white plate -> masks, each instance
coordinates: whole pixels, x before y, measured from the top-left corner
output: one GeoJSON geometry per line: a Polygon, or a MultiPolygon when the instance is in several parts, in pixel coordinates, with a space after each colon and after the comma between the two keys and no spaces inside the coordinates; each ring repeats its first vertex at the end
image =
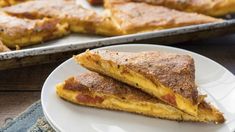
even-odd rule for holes
{"type": "Polygon", "coordinates": [[[220,109],[224,114],[227,121],[223,124],[219,125],[196,123],[191,123],[179,122],[164,120],[137,115],[123,112],[104,110],[94,108],[90,108],[72,104],[61,99],[56,94],[55,89],[55,85],[60,82],[71,76],[75,76],[85,71],[87,71],[79,65],[75,63],[73,59],[69,59],[53,71],[47,79],[43,87],[41,98],[43,110],[50,123],[57,129],[63,132],[143,132],[141,131],[150,132],[163,131],[198,132],[216,131],[219,132],[233,131],[235,128],[235,79],[234,75],[217,63],[207,58],[195,53],[180,49],[163,46],[140,44],[142,45],[132,44],[127,45],[120,45],[101,48],[102,49],[109,49],[119,51],[124,51],[133,52],[154,50],[159,51],[167,51],[190,55],[194,58],[196,67],[196,82],[201,92],[208,94],[208,100],[220,109]]]}

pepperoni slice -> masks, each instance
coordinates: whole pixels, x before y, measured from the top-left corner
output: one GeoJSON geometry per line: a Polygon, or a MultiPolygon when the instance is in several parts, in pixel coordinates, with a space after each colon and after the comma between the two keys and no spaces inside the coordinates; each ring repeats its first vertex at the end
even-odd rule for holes
{"type": "Polygon", "coordinates": [[[176,106],[176,102],[175,95],[173,94],[167,94],[161,97],[161,98],[171,104],[176,106]]]}
{"type": "Polygon", "coordinates": [[[76,98],[79,102],[86,103],[95,104],[102,103],[104,99],[98,96],[93,97],[88,95],[78,94],[76,97],[76,98]]]}

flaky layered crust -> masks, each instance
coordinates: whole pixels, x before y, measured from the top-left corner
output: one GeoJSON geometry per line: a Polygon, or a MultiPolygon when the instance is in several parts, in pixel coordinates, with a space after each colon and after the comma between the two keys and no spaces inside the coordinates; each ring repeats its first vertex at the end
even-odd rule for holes
{"type": "Polygon", "coordinates": [[[37,0],[35,1],[31,1],[20,4],[13,6],[4,8],[3,10],[9,14],[23,18],[29,18],[31,19],[49,17],[58,19],[64,22],[69,24],[70,30],[74,32],[84,33],[88,33],[106,35],[113,36],[111,35],[116,35],[120,34],[118,30],[116,28],[111,21],[109,17],[106,16],[106,14],[99,14],[91,10],[83,8],[82,6],[78,5],[73,1],[59,0],[37,0]]]}
{"type": "Polygon", "coordinates": [[[223,20],[195,13],[188,13],[175,10],[171,9],[161,6],[156,6],[144,3],[132,2],[125,2],[125,0],[106,0],[105,3],[106,10],[110,12],[113,22],[116,23],[116,26],[119,27],[123,34],[128,34],[142,32],[172,28],[193,25],[202,24],[222,21],[223,20]]]}
{"type": "Polygon", "coordinates": [[[69,24],[70,30],[74,32],[98,34],[110,36],[129,34],[159,30],[177,27],[193,25],[200,24],[223,21],[221,19],[217,19],[210,17],[193,13],[187,13],[174,10],[165,7],[159,6],[154,6],[149,4],[134,2],[126,2],[126,0],[105,0],[106,13],[100,14],[88,9],[83,8],[72,1],[60,0],[37,0],[27,2],[13,6],[4,8],[3,10],[8,13],[17,17],[35,19],[47,17],[54,18],[58,19],[69,24]]]}
{"type": "Polygon", "coordinates": [[[136,2],[141,2],[155,5],[164,6],[169,8],[187,12],[195,12],[211,16],[221,16],[226,15],[230,13],[234,13],[235,11],[235,1],[233,0],[192,0],[183,0],[185,1],[180,0],[95,0],[98,1],[100,3],[102,3],[102,1],[105,1],[105,5],[107,2],[109,5],[110,1],[111,1],[114,3],[136,2]]]}
{"type": "Polygon", "coordinates": [[[189,56],[163,52],[150,51],[150,52],[129,53],[127,52],[117,52],[105,50],[101,50],[97,51],[86,51],[86,52],[76,56],[75,59],[77,62],[86,68],[114,78],[121,81],[140,89],[158,98],[167,103],[188,113],[193,115],[197,115],[198,109],[198,105],[202,99],[201,96],[198,96],[197,88],[195,85],[195,71],[193,59],[189,56]]]}
{"type": "MultiPolygon", "coordinates": [[[[208,15],[215,16],[220,16],[235,12],[235,1],[233,0],[186,0],[182,1],[178,0],[131,0],[133,1],[140,2],[144,2],[156,5],[160,5],[175,9],[183,11],[192,12],[196,12],[208,15]]],[[[128,1],[130,0],[126,0],[128,1]]]]}
{"type": "Polygon", "coordinates": [[[225,121],[222,114],[214,108],[206,103],[205,102],[201,105],[199,105],[199,111],[198,118],[184,113],[173,107],[168,105],[157,99],[139,90],[126,85],[120,82],[114,80],[108,77],[102,76],[96,73],[92,72],[88,72],[82,74],[77,77],[72,77],[68,79],[64,82],[57,85],[57,94],[61,97],[71,102],[83,105],[96,107],[110,109],[125,111],[134,113],[138,113],[144,115],[156,117],[165,119],[183,121],[189,121],[210,122],[221,123],[225,121]]]}
{"type": "Polygon", "coordinates": [[[45,18],[40,20],[36,20],[22,19],[0,12],[0,37],[3,43],[7,46],[11,48],[15,48],[16,44],[17,45],[21,47],[30,45],[42,42],[48,40],[60,37],[68,33],[66,29],[67,29],[68,25],[66,24],[60,23],[60,21],[56,19],[51,19],[45,18]]]}
{"type": "Polygon", "coordinates": [[[196,103],[198,97],[197,88],[195,84],[195,70],[194,61],[192,57],[188,55],[183,55],[172,53],[152,51],[142,52],[137,53],[125,52],[118,52],[106,50],[101,50],[97,51],[88,51],[83,54],[77,56],[78,62],[84,64],[78,59],[84,56],[82,55],[88,55],[92,57],[98,57],[94,58],[98,63],[102,60],[106,60],[115,63],[120,66],[125,66],[125,67],[141,74],[156,83],[160,83],[170,88],[175,92],[180,94],[196,103]]]}

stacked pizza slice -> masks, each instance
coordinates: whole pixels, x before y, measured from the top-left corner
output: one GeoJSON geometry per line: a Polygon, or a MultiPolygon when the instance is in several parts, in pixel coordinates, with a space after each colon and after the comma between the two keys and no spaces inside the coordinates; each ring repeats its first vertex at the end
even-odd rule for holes
{"type": "Polygon", "coordinates": [[[199,95],[195,81],[195,73],[194,60],[188,55],[183,55],[179,54],[155,51],[150,51],[135,53],[108,51],[110,50],[101,50],[89,51],[89,50],[74,57],[75,61],[92,72],[84,73],[76,77],[72,77],[57,85],[57,94],[64,99],[77,104],[101,108],[118,110],[135,113],[171,120],[184,121],[210,122],[219,123],[223,123],[225,120],[221,112],[220,112],[213,106],[205,101],[205,95],[199,95]]]}

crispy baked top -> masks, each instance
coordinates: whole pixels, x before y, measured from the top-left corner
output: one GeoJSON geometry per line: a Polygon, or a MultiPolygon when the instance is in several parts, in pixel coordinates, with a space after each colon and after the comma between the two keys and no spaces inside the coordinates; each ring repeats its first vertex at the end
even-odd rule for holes
{"type": "Polygon", "coordinates": [[[195,84],[195,70],[194,61],[192,57],[188,55],[186,55],[171,53],[155,51],[140,52],[136,53],[126,52],[119,52],[104,50],[101,50],[97,51],[89,51],[91,54],[96,55],[100,57],[100,59],[106,60],[125,67],[138,73],[141,74],[152,81],[156,84],[160,83],[159,82],[165,86],[170,88],[175,92],[180,94],[186,98],[190,99],[194,102],[196,103],[198,98],[198,93],[197,88],[195,84]]]}
{"type": "Polygon", "coordinates": [[[178,8],[184,8],[193,7],[191,8],[200,7],[204,7],[200,10],[203,10],[215,7],[215,6],[219,6],[217,5],[224,2],[224,0],[182,0],[184,1],[180,0],[133,0],[131,1],[141,2],[152,3],[150,4],[165,5],[170,4],[170,6],[177,5],[180,7],[178,8]]]}
{"type": "Polygon", "coordinates": [[[121,29],[125,30],[128,32],[134,32],[150,30],[157,30],[168,28],[184,26],[199,24],[215,22],[223,21],[220,19],[218,19],[211,17],[194,13],[188,13],[175,10],[171,9],[161,6],[157,6],[144,3],[128,2],[122,2],[122,0],[117,1],[113,2],[113,0],[109,0],[112,2],[110,3],[105,3],[107,8],[110,10],[112,18],[117,22],[121,29]]]}
{"type": "MultiPolygon", "coordinates": [[[[234,12],[235,10],[235,1],[233,0],[131,0],[133,1],[140,2],[144,2],[152,4],[165,6],[171,8],[184,11],[195,12],[211,15],[224,15],[227,13],[234,12]],[[234,8],[232,9],[227,9],[229,8],[234,8]]],[[[125,0],[127,1],[129,0],[125,0]]]]}
{"type": "Polygon", "coordinates": [[[97,15],[94,11],[86,9],[79,5],[77,5],[74,1],[68,0],[34,0],[36,1],[31,1],[20,4],[13,6],[4,8],[3,10],[6,12],[17,16],[29,18],[39,18],[50,17],[59,18],[63,20],[65,19],[70,20],[74,20],[72,19],[83,21],[94,20],[97,16],[95,15],[97,15]]]}
{"type": "Polygon", "coordinates": [[[4,37],[11,38],[12,36],[14,40],[15,39],[19,37],[28,36],[42,32],[47,32],[49,33],[57,30],[57,27],[56,27],[59,22],[58,20],[54,19],[49,19],[35,20],[23,19],[8,15],[2,12],[0,12],[0,37],[4,39],[4,37]]]}
{"type": "Polygon", "coordinates": [[[130,100],[133,100],[146,101],[163,102],[159,100],[137,89],[131,87],[127,85],[115,80],[111,78],[106,76],[102,76],[97,73],[93,72],[88,72],[84,73],[79,75],[80,76],[70,78],[65,81],[64,89],[74,90],[78,90],[83,92],[84,93],[90,93],[88,92],[101,94],[103,95],[114,96],[118,98],[130,100]]]}
{"type": "Polygon", "coordinates": [[[37,0],[35,1],[31,1],[20,4],[13,6],[4,8],[3,10],[8,13],[15,16],[23,18],[35,19],[36,18],[44,18],[46,17],[59,19],[61,21],[69,24],[69,28],[74,32],[86,32],[105,35],[113,35],[120,34],[118,30],[116,28],[111,21],[109,17],[107,17],[105,13],[96,13],[95,11],[88,9],[83,8],[82,6],[77,4],[73,1],[69,0],[37,0]]]}

